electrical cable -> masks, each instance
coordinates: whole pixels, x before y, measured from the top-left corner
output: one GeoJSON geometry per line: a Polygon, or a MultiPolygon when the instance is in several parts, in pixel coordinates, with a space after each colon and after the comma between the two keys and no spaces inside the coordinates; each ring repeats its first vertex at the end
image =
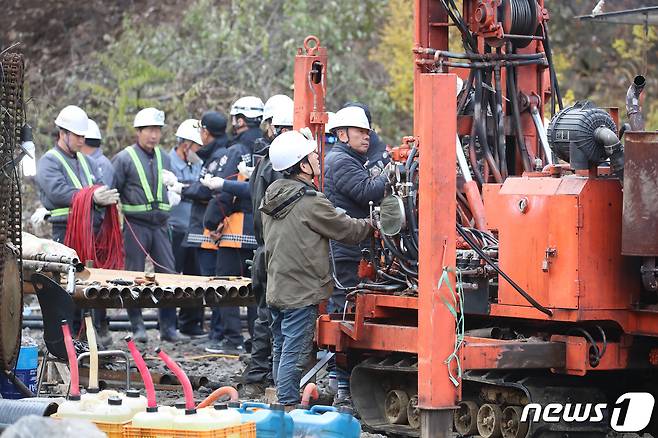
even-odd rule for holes
{"type": "Polygon", "coordinates": [[[500,275],[522,296],[535,308],[548,316],[552,316],[553,312],[539,303],[518,285],[505,273],[493,261],[469,236],[461,225],[456,224],[458,232],[471,247],[474,250],[500,275]]]}
{"type": "Polygon", "coordinates": [[[94,235],[94,214],[95,210],[93,197],[94,191],[102,186],[96,185],[83,188],[76,192],[73,196],[66,228],[64,244],[75,250],[82,261],[93,260],[95,267],[103,269],[124,269],[124,249],[117,206],[113,205],[105,207],[105,214],[98,234],[94,235]]]}

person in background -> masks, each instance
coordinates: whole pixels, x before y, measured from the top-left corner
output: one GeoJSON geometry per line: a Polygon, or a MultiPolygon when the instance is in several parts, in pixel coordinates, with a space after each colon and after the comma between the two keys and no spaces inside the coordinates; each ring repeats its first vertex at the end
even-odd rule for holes
{"type": "MultiPolygon", "coordinates": [[[[147,256],[152,260],[156,272],[175,273],[175,263],[169,234],[168,221],[172,202],[180,201],[180,196],[168,190],[166,186],[173,186],[178,182],[173,178],[163,175],[163,169],[171,170],[170,157],[159,148],[165,116],[163,111],[151,107],[140,110],[136,115],[133,124],[136,135],[136,143],[119,152],[112,160],[115,172],[115,187],[119,190],[124,218],[124,229],[125,269],[144,272],[147,256]]],[[[175,342],[182,338],[176,329],[176,308],[159,308],[160,340],[175,342]]],[[[140,308],[127,308],[134,340],[144,342],[148,340],[140,308]]]]}
{"type": "MultiPolygon", "coordinates": [[[[177,182],[167,188],[172,192],[180,196],[184,188],[198,182],[200,177],[202,162],[196,153],[202,148],[201,125],[200,120],[188,119],[180,124],[176,132],[176,145],[169,154],[173,174],[177,182]]],[[[179,204],[171,208],[169,222],[172,238],[172,247],[174,255],[176,272],[189,275],[200,275],[196,248],[183,245],[189,225],[192,206],[192,200],[185,196],[182,196],[179,204]]],[[[179,329],[182,334],[192,337],[205,335],[203,328],[203,319],[204,309],[202,305],[193,307],[183,307],[179,308],[178,323],[179,329]]],[[[169,172],[164,168],[163,173],[169,172]]]]}
{"type": "Polygon", "coordinates": [[[101,146],[102,138],[100,130],[97,124],[94,120],[90,119],[88,121],[88,129],[85,135],[85,141],[81,151],[87,156],[91,157],[96,163],[97,171],[104,184],[105,184],[109,187],[113,187],[114,174],[114,170],[111,162],[104,154],[101,146]]]}

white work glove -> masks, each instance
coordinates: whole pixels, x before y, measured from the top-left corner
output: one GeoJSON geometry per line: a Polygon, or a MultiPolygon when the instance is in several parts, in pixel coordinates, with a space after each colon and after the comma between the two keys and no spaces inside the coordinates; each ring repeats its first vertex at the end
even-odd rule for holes
{"type": "Polygon", "coordinates": [[[209,174],[206,174],[200,181],[202,185],[203,185],[211,190],[221,190],[223,187],[224,183],[224,179],[220,177],[214,177],[209,174]]]}
{"type": "Polygon", "coordinates": [[[38,207],[35,211],[31,216],[30,221],[33,227],[37,229],[45,224],[47,218],[51,215],[50,211],[43,207],[38,207]]]}
{"type": "Polygon", "coordinates": [[[169,203],[171,207],[174,207],[178,205],[181,201],[181,195],[169,189],[168,188],[167,192],[169,203]]]}
{"type": "Polygon", "coordinates": [[[186,185],[180,182],[177,182],[169,186],[167,186],[168,190],[175,193],[179,195],[182,193],[182,190],[185,186],[186,185]]]}
{"type": "Polygon", "coordinates": [[[177,183],[178,183],[178,179],[175,174],[170,171],[166,169],[162,169],[162,180],[163,184],[167,186],[171,186],[177,183]]]}
{"type": "Polygon", "coordinates": [[[247,165],[244,161],[241,161],[238,165],[237,167],[240,175],[241,175],[247,179],[249,179],[253,173],[254,169],[254,167],[248,166],[247,165]]]}
{"type": "Polygon", "coordinates": [[[107,186],[102,186],[94,191],[93,196],[93,200],[97,205],[102,206],[107,206],[118,203],[119,199],[119,194],[117,189],[111,189],[107,186]]]}

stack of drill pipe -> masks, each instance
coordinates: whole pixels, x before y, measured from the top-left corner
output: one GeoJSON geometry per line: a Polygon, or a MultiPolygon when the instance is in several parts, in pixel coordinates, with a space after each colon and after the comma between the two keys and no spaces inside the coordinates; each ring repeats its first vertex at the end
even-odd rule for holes
{"type": "Polygon", "coordinates": [[[89,269],[90,276],[86,282],[77,286],[73,298],[80,305],[86,307],[111,308],[132,307],[172,307],[205,305],[210,306],[223,306],[246,305],[254,304],[254,299],[251,287],[251,279],[239,277],[211,277],[191,276],[175,274],[155,274],[155,281],[145,282],[144,273],[132,271],[125,271],[89,269]]]}

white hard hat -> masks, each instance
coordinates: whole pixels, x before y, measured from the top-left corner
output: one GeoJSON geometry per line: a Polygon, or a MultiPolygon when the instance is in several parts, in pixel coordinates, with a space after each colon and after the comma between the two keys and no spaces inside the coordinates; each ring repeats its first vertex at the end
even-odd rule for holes
{"type": "Polygon", "coordinates": [[[292,127],[294,118],[294,103],[292,101],[285,103],[282,102],[276,109],[273,116],[271,124],[276,127],[284,127],[288,126],[292,127]]]}
{"type": "Polygon", "coordinates": [[[269,154],[273,170],[278,171],[286,170],[302,160],[317,148],[316,142],[309,140],[302,134],[298,131],[288,131],[276,137],[270,145],[269,154]]]}
{"type": "Polygon", "coordinates": [[[188,119],[181,123],[177,130],[175,135],[180,138],[191,141],[199,145],[203,145],[200,134],[200,121],[196,119],[188,119]]]}
{"type": "Polygon", "coordinates": [[[79,107],[74,105],[69,105],[62,109],[55,120],[55,125],[61,128],[80,136],[85,136],[88,129],[88,118],[86,112],[79,107]]]}
{"type": "Polygon", "coordinates": [[[325,125],[325,134],[329,134],[334,127],[335,120],[336,114],[333,112],[327,112],[328,116],[328,121],[325,125]]]}
{"type": "Polygon", "coordinates": [[[277,94],[269,98],[266,102],[264,106],[263,113],[263,120],[272,119],[280,107],[281,108],[286,108],[289,106],[294,108],[294,102],[289,96],[281,94],[277,94]]]}
{"type": "Polygon", "coordinates": [[[88,119],[88,128],[86,133],[85,134],[85,138],[88,139],[92,139],[101,140],[102,138],[100,130],[97,124],[94,120],[90,119],[88,119]]]}
{"type": "Polygon", "coordinates": [[[230,115],[233,116],[241,114],[250,119],[261,117],[263,114],[263,104],[262,100],[258,97],[254,96],[245,96],[235,101],[231,107],[230,111],[230,115]]]}
{"type": "Polygon", "coordinates": [[[365,111],[361,108],[356,106],[350,106],[340,109],[335,115],[332,125],[332,129],[347,127],[353,127],[371,130],[365,111]]]}
{"type": "Polygon", "coordinates": [[[133,125],[135,128],[151,126],[164,126],[165,118],[165,113],[162,111],[152,107],[141,109],[135,116],[133,125]]]}

